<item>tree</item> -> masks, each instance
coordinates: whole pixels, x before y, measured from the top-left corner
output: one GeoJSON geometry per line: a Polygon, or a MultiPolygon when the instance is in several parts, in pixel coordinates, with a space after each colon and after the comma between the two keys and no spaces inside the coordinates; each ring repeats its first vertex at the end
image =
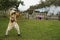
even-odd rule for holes
{"type": "Polygon", "coordinates": [[[44,3],[42,0],[39,2],[41,3],[37,5],[36,8],[41,8],[47,6],[53,5],[60,6],[60,0],[46,0],[44,3]]]}
{"type": "Polygon", "coordinates": [[[5,10],[9,8],[14,6],[18,7],[20,3],[23,5],[23,2],[21,1],[18,2],[17,0],[0,0],[0,10],[5,10]]]}
{"type": "Polygon", "coordinates": [[[21,2],[22,6],[23,4],[24,3],[20,0],[21,1],[13,0],[0,0],[0,10],[1,10],[5,11],[3,13],[4,17],[6,14],[5,14],[7,9],[9,9],[11,7],[17,6],[15,7],[17,8],[21,2]]]}

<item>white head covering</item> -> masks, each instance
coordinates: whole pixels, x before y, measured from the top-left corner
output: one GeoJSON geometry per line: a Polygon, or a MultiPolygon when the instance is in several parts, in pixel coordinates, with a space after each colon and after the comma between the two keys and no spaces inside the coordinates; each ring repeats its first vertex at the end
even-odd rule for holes
{"type": "Polygon", "coordinates": [[[15,8],[10,8],[9,10],[11,11],[12,10],[18,10],[15,8]]]}
{"type": "Polygon", "coordinates": [[[17,9],[15,8],[11,8],[10,11],[10,15],[15,12],[17,12],[15,10],[17,9]]]}

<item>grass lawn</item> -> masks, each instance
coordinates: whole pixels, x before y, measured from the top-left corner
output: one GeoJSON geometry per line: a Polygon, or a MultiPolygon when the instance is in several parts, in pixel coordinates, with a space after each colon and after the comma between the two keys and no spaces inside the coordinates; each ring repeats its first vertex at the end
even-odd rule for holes
{"type": "Polygon", "coordinates": [[[54,20],[29,20],[25,19],[27,20],[21,19],[23,20],[18,20],[18,23],[20,27],[22,37],[18,37],[17,34],[16,30],[14,29],[9,32],[9,36],[7,37],[3,36],[5,35],[6,27],[7,29],[8,19],[6,18],[0,18],[0,40],[60,40],[60,21],[54,20]]]}

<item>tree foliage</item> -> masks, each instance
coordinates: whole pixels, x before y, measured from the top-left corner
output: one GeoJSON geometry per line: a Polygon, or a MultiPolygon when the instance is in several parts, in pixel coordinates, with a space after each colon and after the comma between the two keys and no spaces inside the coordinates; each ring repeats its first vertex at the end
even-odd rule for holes
{"type": "Polygon", "coordinates": [[[53,5],[60,6],[60,0],[46,0],[45,2],[41,1],[42,2],[38,5],[34,7],[38,8],[41,8],[47,6],[53,5]]]}
{"type": "Polygon", "coordinates": [[[5,10],[11,7],[12,6],[16,5],[17,2],[15,1],[4,0],[0,0],[0,10],[5,10]]]}
{"type": "Polygon", "coordinates": [[[17,0],[0,0],[0,10],[5,10],[9,8],[14,6],[18,7],[20,3],[23,5],[23,2],[21,1],[18,2],[17,0]]]}

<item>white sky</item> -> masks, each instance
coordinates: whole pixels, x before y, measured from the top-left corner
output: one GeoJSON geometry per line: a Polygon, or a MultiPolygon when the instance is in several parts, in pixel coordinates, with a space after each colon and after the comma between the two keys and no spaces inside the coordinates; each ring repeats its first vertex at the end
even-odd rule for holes
{"type": "MultiPolygon", "coordinates": [[[[22,1],[24,2],[24,5],[21,5],[20,3],[18,8],[20,11],[25,11],[30,8],[30,6],[33,6],[35,5],[41,3],[41,0],[21,0],[22,1]]],[[[44,8],[40,9],[41,12],[42,10],[45,11],[49,9],[48,13],[50,14],[50,13],[54,13],[57,14],[58,12],[60,12],[60,7],[51,6],[48,8],[47,6],[45,10],[44,8]],[[50,9],[49,8],[50,8],[50,9]]],[[[42,0],[44,3],[46,0],[42,0]]],[[[20,0],[17,0],[20,1],[20,0]]]]}
{"type": "Polygon", "coordinates": [[[60,12],[60,6],[56,6],[52,5],[54,6],[50,6],[50,11],[49,9],[48,14],[54,13],[55,15],[60,12]]]}
{"type": "Polygon", "coordinates": [[[52,5],[50,7],[46,7],[34,10],[36,11],[43,12],[47,11],[49,13],[46,15],[51,15],[53,13],[55,15],[60,12],[60,6],[56,6],[52,5]]]}
{"type": "MultiPolygon", "coordinates": [[[[40,3],[41,0],[20,0],[23,1],[24,3],[24,5],[19,4],[18,10],[19,9],[21,11],[27,11],[25,10],[29,9],[30,6],[33,6],[40,3]]],[[[44,1],[46,0],[42,0],[44,1]]],[[[18,1],[19,1],[19,0],[18,0],[18,1]]]]}

